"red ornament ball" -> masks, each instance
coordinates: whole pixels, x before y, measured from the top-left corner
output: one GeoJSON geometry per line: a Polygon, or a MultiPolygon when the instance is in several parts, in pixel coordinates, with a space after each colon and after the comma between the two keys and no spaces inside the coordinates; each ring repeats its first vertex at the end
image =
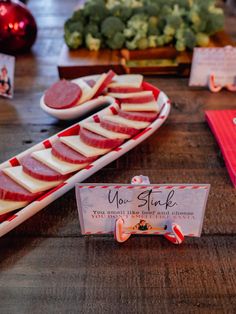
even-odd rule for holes
{"type": "Polygon", "coordinates": [[[32,46],[35,41],[37,33],[37,28],[35,20],[31,13],[25,5],[20,2],[16,0],[0,0],[0,52],[15,54],[27,51],[32,46]]]}

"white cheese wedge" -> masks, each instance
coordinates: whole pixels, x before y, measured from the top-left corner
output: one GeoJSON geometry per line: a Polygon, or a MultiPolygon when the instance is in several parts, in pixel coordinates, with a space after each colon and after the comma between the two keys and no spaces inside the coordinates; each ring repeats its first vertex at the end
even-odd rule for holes
{"type": "Polygon", "coordinates": [[[82,91],[82,95],[77,104],[78,105],[83,103],[91,98],[92,90],[92,88],[82,79],[77,79],[72,82],[76,83],[80,87],[82,91]]]}
{"type": "Polygon", "coordinates": [[[152,91],[141,91],[141,92],[125,93],[108,93],[108,95],[112,97],[121,99],[128,98],[137,98],[146,96],[148,97],[153,96],[154,99],[154,97],[152,91]]]}
{"type": "Polygon", "coordinates": [[[85,123],[81,123],[81,126],[90,131],[103,136],[110,139],[125,139],[130,138],[130,135],[125,134],[116,132],[110,131],[101,127],[100,123],[90,122],[83,122],[85,123]]]}
{"type": "Polygon", "coordinates": [[[110,87],[135,87],[139,88],[141,85],[143,80],[143,76],[139,74],[127,74],[125,75],[117,75],[114,80],[107,86],[110,87]]]}
{"type": "Polygon", "coordinates": [[[138,112],[145,111],[154,111],[159,112],[159,107],[158,109],[157,102],[155,101],[152,102],[139,104],[134,104],[122,103],[121,105],[121,109],[125,111],[140,111],[138,112]]]}
{"type": "Polygon", "coordinates": [[[90,146],[84,143],[80,138],[80,136],[76,135],[74,136],[70,136],[60,137],[60,139],[62,142],[70,147],[80,153],[86,157],[92,157],[105,154],[106,153],[111,150],[109,149],[103,149],[90,146]]]}
{"type": "Polygon", "coordinates": [[[137,121],[131,120],[121,117],[117,115],[112,115],[110,116],[104,116],[103,118],[108,121],[114,122],[115,123],[120,124],[133,128],[139,129],[143,129],[147,127],[150,123],[150,122],[137,121]]]}
{"type": "Polygon", "coordinates": [[[50,148],[51,149],[46,149],[39,151],[34,152],[32,153],[32,157],[33,157],[47,166],[52,169],[58,172],[63,175],[77,171],[85,167],[89,163],[81,164],[75,164],[63,161],[59,159],[52,155],[52,149],[50,148]]]}
{"type": "Polygon", "coordinates": [[[33,193],[37,193],[40,192],[45,191],[54,187],[61,183],[61,181],[45,181],[36,179],[30,176],[24,172],[22,166],[18,166],[16,167],[12,167],[3,169],[4,173],[7,175],[16,182],[29,191],[33,193]]]}
{"type": "Polygon", "coordinates": [[[0,215],[16,210],[24,207],[28,204],[28,202],[24,202],[14,201],[4,200],[0,199],[0,215]]]}
{"type": "Polygon", "coordinates": [[[89,98],[92,98],[96,93],[105,80],[107,76],[106,72],[105,74],[104,72],[103,74],[101,74],[97,81],[96,82],[96,83],[93,87],[91,93],[91,97],[89,98]]]}

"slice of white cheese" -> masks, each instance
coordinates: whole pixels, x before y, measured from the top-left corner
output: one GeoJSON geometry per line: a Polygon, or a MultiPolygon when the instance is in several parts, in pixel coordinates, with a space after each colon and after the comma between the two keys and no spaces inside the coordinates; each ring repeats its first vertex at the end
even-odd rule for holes
{"type": "Polygon", "coordinates": [[[63,143],[80,153],[86,157],[92,157],[105,154],[106,153],[111,150],[109,149],[103,149],[90,146],[84,143],[80,138],[80,136],[76,135],[74,136],[70,136],[60,137],[60,139],[63,143]]]}
{"type": "Polygon", "coordinates": [[[114,81],[111,82],[108,87],[135,87],[139,88],[141,85],[143,80],[143,76],[139,74],[128,74],[124,75],[117,75],[114,80],[114,81]]]}
{"type": "Polygon", "coordinates": [[[120,124],[133,128],[139,129],[143,129],[147,127],[150,123],[150,122],[137,121],[131,120],[121,117],[117,115],[112,115],[110,116],[104,116],[103,119],[119,124],[120,124]]]}
{"type": "Polygon", "coordinates": [[[45,181],[36,179],[30,176],[24,172],[22,166],[18,166],[16,167],[12,167],[3,169],[3,172],[16,182],[29,191],[33,193],[37,193],[40,192],[45,191],[54,187],[61,183],[61,181],[45,181]]]}
{"type": "Polygon", "coordinates": [[[84,122],[80,124],[82,125],[81,126],[90,131],[103,136],[110,139],[125,139],[130,138],[130,135],[125,134],[116,132],[110,131],[101,127],[100,123],[90,122],[84,122]]]}
{"type": "Polygon", "coordinates": [[[159,111],[156,100],[152,102],[139,104],[134,104],[122,103],[121,105],[121,109],[125,111],[140,111],[138,112],[145,111],[154,111],[159,112],[159,111]]]}
{"type": "Polygon", "coordinates": [[[108,93],[108,95],[112,97],[121,99],[128,98],[136,98],[143,97],[147,96],[148,97],[152,96],[154,98],[152,91],[141,91],[141,92],[125,93],[108,93]]]}
{"type": "Polygon", "coordinates": [[[47,166],[52,169],[58,172],[63,175],[65,175],[79,170],[87,166],[87,163],[83,164],[75,164],[63,161],[59,159],[52,155],[52,149],[50,148],[51,149],[46,149],[39,151],[34,152],[32,153],[32,157],[33,157],[47,166]]]}
{"type": "Polygon", "coordinates": [[[28,202],[24,202],[14,201],[4,200],[0,199],[0,215],[16,210],[24,207],[28,204],[28,202]]]}
{"type": "Polygon", "coordinates": [[[97,81],[96,80],[96,84],[93,87],[91,92],[90,99],[95,95],[98,90],[105,80],[107,76],[107,73],[102,73],[104,74],[101,74],[97,81]]]}
{"type": "Polygon", "coordinates": [[[82,91],[82,95],[77,104],[78,105],[82,104],[83,103],[91,98],[92,90],[92,88],[82,79],[78,79],[73,81],[75,83],[80,87],[82,91]]]}

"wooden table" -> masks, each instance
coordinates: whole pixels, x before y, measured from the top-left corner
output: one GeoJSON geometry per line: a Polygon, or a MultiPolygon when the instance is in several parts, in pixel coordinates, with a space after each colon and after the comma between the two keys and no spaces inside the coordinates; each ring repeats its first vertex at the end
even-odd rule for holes
{"type": "MultiPolygon", "coordinates": [[[[208,183],[212,185],[201,238],[188,238],[182,246],[174,246],[161,237],[142,237],[134,236],[122,245],[117,244],[111,236],[81,236],[77,213],[74,191],[68,193],[7,235],[0,239],[0,313],[176,313],[236,313],[235,284],[235,270],[236,266],[235,245],[235,218],[236,196],[217,145],[204,119],[204,109],[231,109],[236,107],[236,95],[225,90],[215,95],[206,90],[189,88],[187,79],[149,77],[147,80],[165,91],[172,101],[171,115],[163,127],[141,145],[89,178],[86,182],[106,182],[129,183],[131,177],[138,174],[148,175],[152,183],[208,183]]],[[[31,53],[18,57],[16,62],[15,95],[13,100],[0,99],[0,124],[1,162],[46,138],[70,124],[58,121],[42,112],[39,106],[39,100],[42,93],[58,77],[56,63],[63,42],[62,35],[63,22],[70,14],[77,1],[51,0],[53,1],[30,1],[29,5],[36,18],[39,29],[38,38],[31,53]]],[[[235,17],[227,17],[226,29],[236,38],[236,28],[235,17]]]]}

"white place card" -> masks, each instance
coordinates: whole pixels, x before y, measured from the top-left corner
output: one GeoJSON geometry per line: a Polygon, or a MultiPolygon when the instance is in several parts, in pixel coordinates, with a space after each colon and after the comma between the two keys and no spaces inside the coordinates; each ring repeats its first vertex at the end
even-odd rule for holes
{"type": "Polygon", "coordinates": [[[15,61],[15,57],[8,55],[0,53],[0,96],[11,98],[13,97],[14,85],[14,77],[15,61]]]}
{"type": "Polygon", "coordinates": [[[189,86],[208,86],[209,75],[214,75],[215,79],[215,84],[218,85],[224,86],[228,84],[236,84],[236,47],[227,46],[222,48],[194,48],[192,63],[190,78],[189,82],[189,86]]]}
{"type": "Polygon", "coordinates": [[[80,183],[76,185],[76,196],[82,234],[106,234],[114,232],[116,218],[122,217],[124,221],[124,233],[164,234],[171,231],[171,224],[176,223],[180,226],[185,236],[194,236],[199,237],[201,234],[206,204],[209,192],[210,185],[206,184],[196,185],[185,185],[181,184],[163,185],[104,185],[82,184],[80,183]]]}

